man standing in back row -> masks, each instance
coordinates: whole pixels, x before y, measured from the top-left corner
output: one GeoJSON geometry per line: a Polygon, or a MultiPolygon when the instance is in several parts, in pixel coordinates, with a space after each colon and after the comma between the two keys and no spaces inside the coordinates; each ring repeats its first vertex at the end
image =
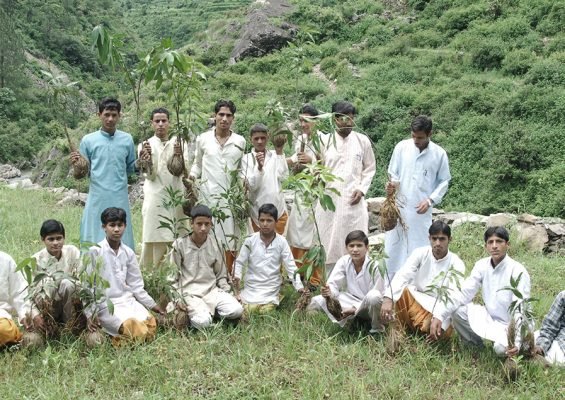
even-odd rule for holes
{"type": "Polygon", "coordinates": [[[367,234],[368,230],[368,217],[367,204],[364,197],[369,188],[376,169],[376,163],[370,140],[366,135],[353,131],[356,109],[350,102],[340,101],[332,104],[332,112],[336,126],[336,134],[324,135],[322,148],[322,163],[339,179],[329,185],[340,193],[339,196],[331,194],[335,207],[335,211],[325,210],[318,204],[315,214],[322,242],[327,254],[326,263],[326,273],[330,274],[331,270],[335,264],[346,252],[344,245],[346,236],[354,230],[360,230],[367,234]]]}
{"type": "Polygon", "coordinates": [[[385,241],[385,252],[388,256],[386,263],[389,275],[391,279],[404,263],[408,257],[416,248],[428,246],[428,230],[432,222],[432,206],[439,204],[447,191],[449,182],[451,178],[447,155],[444,149],[431,141],[432,127],[432,120],[425,116],[418,116],[411,123],[412,138],[401,141],[396,146],[393,152],[388,169],[389,181],[386,186],[387,194],[396,188],[396,197],[404,227],[399,223],[390,231],[386,232],[385,241]]]}
{"type": "Polygon", "coordinates": [[[128,175],[135,172],[135,149],[132,137],[129,133],[118,130],[117,125],[121,116],[121,103],[115,98],[105,98],[100,101],[98,116],[101,122],[101,128],[97,131],[83,137],[80,144],[80,153],[74,150],[70,155],[70,161],[75,171],[75,177],[79,179],[89,174],[90,182],[88,197],[81,221],[80,232],[80,242],[97,243],[104,239],[106,235],[100,224],[100,216],[103,210],[109,207],[118,207],[125,210],[127,217],[126,229],[122,240],[129,247],[135,251],[135,245],[132,227],[128,193],[128,175]],[[77,166],[82,156],[88,162],[88,168],[77,173],[77,166]]]}
{"type": "Polygon", "coordinates": [[[235,104],[229,100],[219,100],[215,105],[214,111],[215,115],[215,126],[198,136],[196,143],[195,159],[190,172],[190,176],[192,180],[200,178],[202,182],[199,187],[199,203],[206,205],[211,209],[220,209],[227,215],[223,221],[215,217],[214,233],[220,244],[221,250],[225,252],[227,269],[231,273],[236,253],[236,236],[240,235],[226,199],[221,195],[229,191],[234,179],[238,179],[238,174],[241,168],[241,160],[243,156],[246,143],[244,138],[231,130],[231,126],[234,120],[236,109],[235,104]]]}

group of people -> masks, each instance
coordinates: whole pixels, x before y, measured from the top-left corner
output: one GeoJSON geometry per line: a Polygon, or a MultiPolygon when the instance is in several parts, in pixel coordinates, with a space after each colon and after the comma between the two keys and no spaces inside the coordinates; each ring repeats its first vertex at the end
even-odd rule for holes
{"type": "MultiPolygon", "coordinates": [[[[539,354],[556,363],[565,363],[565,292],[560,293],[543,324],[534,346],[519,334],[530,330],[526,300],[530,295],[530,278],[525,268],[507,254],[510,236],[504,227],[489,227],[483,237],[489,257],[478,261],[467,279],[463,279],[465,264],[449,250],[451,227],[440,221],[432,222],[432,209],[447,192],[450,176],[446,151],[431,141],[432,121],[426,116],[416,117],[411,124],[412,137],[396,145],[388,169],[387,194],[395,193],[401,215],[395,227],[385,234],[386,268],[368,256],[368,212],[365,197],[377,168],[370,138],[354,130],[356,107],[343,100],[331,105],[335,132],[314,132],[318,111],[311,105],[302,106],[299,115],[301,132],[295,138],[293,155],[285,157],[286,136],[270,134],[268,127],[258,122],[249,131],[252,150],[245,155],[246,139],[231,129],[237,108],[229,99],[215,103],[213,126],[190,143],[169,135],[169,112],[164,108],[154,109],[150,116],[155,135],[135,148],[131,135],[117,129],[122,104],[108,97],[98,104],[101,129],[82,138],[79,151],[69,155],[72,167],[83,160],[89,166],[75,177],[90,176],[90,191],[81,222],[81,242],[95,244],[88,252],[86,271],[99,273],[107,283],[103,296],[78,308],[76,301],[76,286],[72,277],[85,262],[75,246],[64,245],[65,231],[60,221],[46,220],[39,231],[46,248],[34,256],[38,270],[63,271],[49,288],[54,318],[64,323],[83,311],[90,331],[101,329],[117,344],[131,339],[148,340],[156,334],[156,316],[187,314],[186,325],[205,330],[216,318],[238,320],[245,312],[271,312],[279,304],[283,270],[298,293],[321,291],[308,304],[308,312],[325,312],[332,321],[344,326],[355,320],[368,320],[371,333],[384,332],[386,325],[425,334],[432,341],[448,338],[455,329],[463,341],[482,346],[484,338],[493,342],[496,353],[511,358],[530,344],[529,352],[539,354]],[[336,177],[326,187],[334,207],[307,206],[298,195],[289,213],[281,188],[289,174],[320,163],[336,177]],[[177,272],[172,282],[176,295],[164,309],[145,291],[141,271],[160,267],[165,261],[175,265],[177,272]],[[136,257],[127,190],[127,175],[140,168],[144,176],[142,248],[139,263],[136,257]],[[297,270],[305,262],[308,249],[321,244],[326,251],[326,276],[317,268],[304,282],[297,270]],[[248,223],[243,224],[230,205],[229,195],[240,183],[250,205],[248,223]],[[165,206],[172,190],[197,193],[198,202],[188,211],[179,206],[165,206]],[[182,159],[181,170],[170,167],[172,157],[182,159]],[[480,289],[484,306],[471,302],[480,289]],[[514,336],[508,334],[509,327],[517,332],[514,336]],[[270,139],[275,149],[267,149],[270,139]]],[[[27,331],[44,331],[46,322],[33,296],[27,296],[27,284],[10,257],[1,252],[0,309],[0,345],[20,341],[21,333],[11,315],[15,313],[27,331]]]]}

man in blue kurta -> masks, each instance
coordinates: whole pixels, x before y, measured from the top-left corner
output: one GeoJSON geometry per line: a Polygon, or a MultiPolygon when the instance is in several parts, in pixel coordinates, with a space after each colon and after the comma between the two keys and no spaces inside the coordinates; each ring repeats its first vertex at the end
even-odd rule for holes
{"type": "Polygon", "coordinates": [[[134,172],[135,156],[135,149],[131,134],[115,129],[120,117],[121,105],[118,100],[111,98],[105,98],[100,101],[98,115],[102,124],[101,129],[83,137],[80,144],[80,153],[76,151],[71,152],[70,160],[75,170],[74,176],[79,179],[90,173],[90,187],[85,209],[82,216],[80,232],[80,242],[98,243],[106,237],[101,225],[100,217],[103,210],[109,207],[123,208],[127,214],[127,225],[122,241],[130,248],[135,249],[129,204],[127,178],[129,174],[134,172]],[[78,172],[77,164],[82,156],[88,162],[89,168],[78,172]]]}

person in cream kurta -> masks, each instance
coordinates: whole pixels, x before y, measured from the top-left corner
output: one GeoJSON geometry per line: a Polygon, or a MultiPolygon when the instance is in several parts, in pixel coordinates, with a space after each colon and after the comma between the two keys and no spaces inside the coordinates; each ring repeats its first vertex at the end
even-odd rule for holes
{"type": "MultiPolygon", "coordinates": [[[[142,238],[142,249],[140,260],[140,267],[159,266],[166,254],[169,246],[174,241],[174,232],[166,228],[160,228],[161,221],[168,223],[172,220],[178,221],[175,231],[179,235],[187,234],[187,226],[181,205],[173,209],[166,209],[162,204],[170,199],[167,193],[168,188],[184,193],[184,186],[182,182],[182,176],[173,176],[167,168],[167,164],[175,152],[180,153],[180,144],[175,137],[169,138],[169,111],[163,108],[158,108],[152,111],[151,123],[156,134],[138,146],[139,159],[149,159],[153,165],[150,171],[144,171],[143,191],[144,195],[142,210],[143,223],[142,238]]],[[[183,156],[187,174],[190,169],[194,152],[192,144],[183,143],[183,156]]]]}
{"type": "Polygon", "coordinates": [[[219,208],[227,217],[222,221],[215,221],[214,228],[214,234],[226,256],[226,265],[230,274],[237,246],[236,238],[243,234],[236,225],[226,200],[220,196],[228,192],[233,179],[237,179],[241,166],[241,162],[245,149],[245,139],[230,129],[233,120],[236,108],[232,101],[221,100],[216,103],[215,110],[215,127],[197,136],[194,162],[191,169],[190,175],[193,180],[200,178],[201,182],[198,188],[199,194],[199,202],[208,206],[212,209],[219,208]]]}
{"type": "Polygon", "coordinates": [[[65,278],[61,279],[57,286],[45,285],[45,289],[48,295],[53,301],[53,316],[56,322],[66,322],[72,318],[73,314],[73,299],[78,288],[77,282],[79,270],[81,263],[80,252],[78,248],[72,245],[63,245],[61,249],[61,255],[59,259],[49,253],[46,247],[32,256],[37,260],[38,272],[44,270],[51,272],[61,271],[75,279],[65,278]]]}
{"type": "MultiPolygon", "coordinates": [[[[209,234],[199,247],[190,235],[176,240],[173,245],[173,250],[171,254],[172,261],[180,268],[174,287],[182,297],[187,308],[191,325],[197,329],[203,329],[210,326],[216,311],[221,318],[232,319],[238,319],[243,314],[243,308],[231,293],[231,288],[228,282],[223,253],[219,251],[213,239],[209,234]]],[[[198,215],[200,219],[205,218],[198,215]]]]}
{"type": "Polygon", "coordinates": [[[451,178],[447,155],[444,149],[430,141],[432,130],[432,121],[424,116],[418,116],[412,123],[412,139],[404,140],[397,144],[393,152],[388,168],[388,172],[390,180],[387,184],[387,192],[392,190],[393,185],[397,187],[396,197],[401,217],[406,229],[399,223],[391,230],[385,233],[385,252],[388,256],[386,263],[391,279],[404,263],[407,258],[416,248],[426,246],[428,242],[428,229],[432,222],[432,206],[439,204],[447,191],[449,182],[451,178]]]}
{"type": "Polygon", "coordinates": [[[339,258],[345,254],[344,240],[348,233],[355,230],[359,230],[368,233],[368,215],[367,204],[364,197],[369,188],[376,169],[376,163],[370,139],[366,136],[352,130],[354,122],[355,108],[348,102],[338,102],[331,107],[333,112],[338,130],[334,134],[325,136],[322,154],[322,163],[339,179],[327,186],[338,190],[339,195],[331,194],[332,199],[335,206],[335,211],[325,210],[318,204],[315,214],[323,245],[326,251],[326,264],[328,274],[339,258]]]}
{"type": "Polygon", "coordinates": [[[252,206],[250,211],[253,231],[259,231],[258,211],[261,206],[268,203],[275,205],[279,216],[276,229],[277,234],[284,234],[288,215],[286,211],[286,204],[282,189],[282,183],[288,176],[288,166],[283,151],[283,147],[286,140],[284,136],[278,136],[272,139],[276,144],[275,150],[268,150],[266,146],[269,138],[268,129],[264,124],[255,124],[250,131],[250,139],[254,147],[251,153],[245,154],[242,160],[241,175],[248,187],[249,191],[248,196],[252,206]]]}
{"type": "MultiPolygon", "coordinates": [[[[311,247],[313,246],[315,237],[315,229],[314,216],[311,208],[307,207],[303,204],[303,199],[300,193],[295,193],[291,210],[289,216],[286,237],[298,267],[301,268],[303,263],[301,261],[311,247]]],[[[302,132],[295,140],[294,145],[294,154],[286,160],[290,168],[296,173],[301,171],[305,166],[315,164],[318,159],[310,135],[315,122],[312,118],[318,115],[318,111],[313,106],[306,104],[300,109],[300,125],[302,132]]],[[[321,271],[317,269],[313,271],[309,282],[312,287],[319,287],[321,280],[321,271]]]]}
{"type": "MultiPolygon", "coordinates": [[[[447,224],[441,221],[435,221],[428,231],[430,245],[415,249],[384,291],[384,297],[381,315],[384,321],[390,321],[393,315],[392,310],[395,305],[396,311],[396,316],[405,328],[429,334],[429,323],[435,310],[443,304],[432,286],[447,288],[449,297],[453,299],[457,294],[457,282],[461,280],[465,273],[465,266],[462,260],[455,254],[449,251],[448,245],[451,240],[451,229],[447,224]]],[[[450,325],[450,317],[443,320],[442,329],[446,332],[450,325]]]]}
{"type": "Polygon", "coordinates": [[[29,305],[26,301],[27,291],[27,283],[21,273],[16,271],[16,262],[7,254],[0,251],[0,347],[10,344],[14,344],[21,340],[22,336],[17,324],[12,317],[17,317],[22,322],[26,316],[26,311],[31,311],[29,305]]]}
{"type": "MultiPolygon", "coordinates": [[[[509,309],[512,302],[521,300],[512,291],[503,289],[511,286],[511,279],[518,280],[517,289],[525,300],[530,297],[530,277],[524,266],[510,257],[507,253],[509,244],[508,233],[504,227],[490,227],[485,233],[485,246],[491,257],[484,258],[478,261],[473,268],[469,277],[465,279],[461,286],[461,290],[454,297],[452,303],[438,307],[434,314],[430,330],[437,332],[439,325],[451,315],[454,327],[464,341],[477,345],[482,347],[482,339],[486,339],[494,343],[494,351],[501,356],[511,356],[517,354],[520,348],[521,338],[517,336],[515,346],[510,349],[508,345],[507,330],[512,316],[509,309]],[[483,305],[472,303],[473,298],[481,290],[483,305]]],[[[516,311],[513,316],[516,321],[521,321],[521,315],[516,311]]]]}

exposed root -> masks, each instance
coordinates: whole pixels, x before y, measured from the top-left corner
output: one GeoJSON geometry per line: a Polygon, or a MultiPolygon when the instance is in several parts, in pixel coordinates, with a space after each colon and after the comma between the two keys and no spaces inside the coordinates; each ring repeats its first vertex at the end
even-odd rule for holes
{"type": "Polygon", "coordinates": [[[297,301],[295,306],[296,310],[302,311],[306,310],[306,309],[310,303],[314,293],[307,288],[305,288],[303,292],[297,301]]]}
{"type": "Polygon", "coordinates": [[[341,305],[338,300],[335,297],[331,296],[327,298],[325,298],[326,302],[327,308],[331,315],[333,315],[339,322],[342,318],[342,309],[341,305]]]}
{"type": "Polygon", "coordinates": [[[519,370],[517,361],[514,358],[508,357],[505,361],[503,365],[504,376],[508,383],[509,382],[513,382],[517,380],[519,375],[519,370]]]}
{"type": "Polygon", "coordinates": [[[86,345],[90,348],[94,348],[103,344],[106,340],[106,336],[103,331],[99,330],[95,330],[97,331],[90,332],[86,332],[84,336],[86,345]]]}
{"type": "Polygon", "coordinates": [[[404,330],[402,326],[398,321],[395,320],[388,324],[385,344],[385,348],[388,355],[393,355],[397,353],[404,342],[406,337],[404,330]]]}
{"type": "Polygon", "coordinates": [[[174,153],[167,163],[167,168],[170,173],[174,176],[178,177],[182,175],[184,171],[184,161],[182,155],[183,154],[178,154],[174,153]]]}
{"type": "Polygon", "coordinates": [[[404,221],[402,220],[399,208],[397,204],[396,193],[396,186],[393,191],[389,194],[387,194],[387,197],[382,206],[380,212],[380,221],[381,227],[385,232],[394,229],[397,225],[399,223],[405,231],[406,227],[404,221]]]}
{"type": "Polygon", "coordinates": [[[182,331],[188,328],[190,323],[190,319],[188,315],[188,312],[178,308],[174,310],[173,317],[173,324],[174,328],[180,331],[182,331]]]}
{"type": "Polygon", "coordinates": [[[44,336],[40,333],[35,331],[27,331],[23,333],[21,344],[23,348],[36,349],[43,346],[45,342],[44,336]]]}

